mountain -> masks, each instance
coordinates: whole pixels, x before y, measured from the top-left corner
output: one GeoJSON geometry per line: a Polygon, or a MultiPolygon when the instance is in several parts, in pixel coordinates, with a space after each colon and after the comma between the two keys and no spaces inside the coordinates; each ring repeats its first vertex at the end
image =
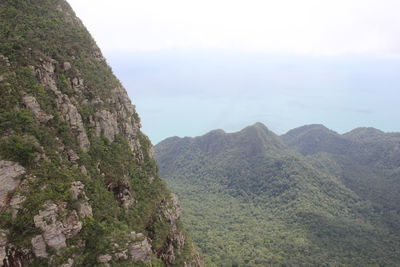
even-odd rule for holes
{"type": "MultiPolygon", "coordinates": [[[[354,189],[348,181],[341,175],[344,167],[341,156],[345,153],[347,160],[353,156],[357,156],[354,161],[365,157],[356,155],[365,152],[365,146],[326,128],[321,125],[310,125],[295,129],[282,136],[276,135],[259,122],[238,132],[232,133],[216,130],[202,136],[193,138],[184,138],[174,137],[166,139],[155,146],[155,152],[161,176],[167,180],[171,188],[180,198],[184,212],[184,224],[205,256],[207,266],[267,266],[271,265],[294,266],[400,266],[400,252],[397,245],[400,239],[399,214],[394,212],[388,214],[370,198],[354,189]]],[[[400,185],[400,178],[394,182],[400,185]]]]}
{"type": "Polygon", "coordinates": [[[95,42],[65,0],[1,0],[0,5],[0,254],[0,266],[203,266],[202,260],[183,230],[180,218],[181,208],[158,175],[150,141],[140,130],[140,120],[124,89],[110,69],[95,42]]]}
{"type": "Polygon", "coordinates": [[[304,155],[314,154],[318,152],[324,152],[333,154],[337,154],[350,153],[355,150],[354,143],[344,138],[337,133],[329,129],[322,125],[307,125],[292,130],[281,136],[284,143],[304,155]]]}
{"type": "Polygon", "coordinates": [[[377,129],[371,128],[358,128],[342,135],[331,133],[328,137],[325,130],[320,129],[312,131],[304,130],[313,126],[304,126],[290,131],[282,137],[287,146],[304,155],[308,161],[318,168],[328,173],[335,173],[346,186],[365,199],[370,201],[382,212],[400,214],[400,195],[397,193],[400,192],[400,133],[385,133],[377,129]]]}

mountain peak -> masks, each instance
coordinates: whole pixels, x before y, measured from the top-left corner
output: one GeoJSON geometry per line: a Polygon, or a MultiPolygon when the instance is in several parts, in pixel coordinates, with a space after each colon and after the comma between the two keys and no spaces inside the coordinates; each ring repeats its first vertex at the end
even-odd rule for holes
{"type": "Polygon", "coordinates": [[[329,129],[323,125],[319,124],[312,124],[296,128],[287,132],[287,133],[281,136],[285,144],[290,147],[295,149],[299,152],[304,155],[308,155],[317,153],[322,152],[330,152],[335,154],[339,153],[339,154],[348,149],[348,146],[352,145],[350,140],[346,139],[336,132],[329,129]]]}
{"type": "Polygon", "coordinates": [[[249,127],[253,127],[260,128],[268,130],[269,129],[265,126],[266,125],[260,122],[257,122],[255,123],[249,127]]]}
{"type": "Polygon", "coordinates": [[[345,137],[349,139],[357,141],[361,141],[377,137],[381,136],[385,134],[386,133],[380,130],[372,127],[358,127],[342,135],[345,137]]]}
{"type": "Polygon", "coordinates": [[[288,131],[286,134],[282,135],[283,136],[299,136],[303,134],[309,133],[310,131],[324,133],[338,134],[325,126],[321,124],[308,124],[310,125],[306,125],[298,127],[288,131]]]}

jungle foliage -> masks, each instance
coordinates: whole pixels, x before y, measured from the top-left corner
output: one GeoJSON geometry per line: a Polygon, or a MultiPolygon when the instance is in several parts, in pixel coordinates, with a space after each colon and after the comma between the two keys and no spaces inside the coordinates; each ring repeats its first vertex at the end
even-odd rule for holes
{"type": "Polygon", "coordinates": [[[184,211],[184,223],[196,243],[201,249],[209,266],[398,266],[400,262],[400,253],[398,245],[400,234],[398,190],[400,179],[397,170],[400,150],[395,148],[400,142],[398,135],[384,134],[373,138],[373,143],[353,133],[342,136],[321,126],[312,126],[294,130],[283,136],[277,136],[262,124],[258,123],[239,132],[227,134],[219,129],[197,138],[168,138],[154,147],[162,178],[168,179],[169,186],[180,198],[184,211]],[[384,176],[384,172],[363,176],[379,165],[391,176],[384,176]],[[365,158],[364,164],[375,162],[373,166],[360,165],[360,158],[365,158]],[[361,166],[367,170],[359,173],[361,166]]]}

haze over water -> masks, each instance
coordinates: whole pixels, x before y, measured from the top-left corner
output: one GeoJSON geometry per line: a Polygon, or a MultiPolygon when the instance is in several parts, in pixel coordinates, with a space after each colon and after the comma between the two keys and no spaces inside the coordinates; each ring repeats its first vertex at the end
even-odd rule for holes
{"type": "Polygon", "coordinates": [[[234,131],[258,121],[262,122],[277,133],[281,134],[292,128],[305,124],[320,123],[339,132],[345,132],[360,126],[371,126],[386,131],[400,131],[399,107],[400,23],[400,0],[345,0],[331,1],[303,0],[266,1],[258,0],[222,0],[216,1],[172,0],[126,1],[68,0],[94,37],[117,75],[128,91],[141,116],[144,132],[156,143],[169,136],[196,136],[217,128],[234,131]]]}
{"type": "Polygon", "coordinates": [[[181,52],[132,54],[127,57],[123,56],[110,57],[109,60],[116,74],[122,81],[141,115],[144,130],[155,143],[169,136],[194,136],[201,135],[210,130],[219,128],[229,131],[236,131],[257,121],[262,122],[279,135],[293,128],[306,124],[321,123],[330,128],[341,133],[360,126],[375,127],[385,131],[400,131],[400,108],[398,102],[400,98],[400,77],[398,73],[400,66],[400,60],[395,59],[356,57],[349,58],[339,57],[315,57],[245,53],[228,54],[215,51],[209,52],[181,52]]]}

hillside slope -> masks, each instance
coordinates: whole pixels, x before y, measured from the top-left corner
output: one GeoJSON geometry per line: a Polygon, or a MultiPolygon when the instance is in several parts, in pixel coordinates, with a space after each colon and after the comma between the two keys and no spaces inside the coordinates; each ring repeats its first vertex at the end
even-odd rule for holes
{"type": "Polygon", "coordinates": [[[372,128],[357,128],[345,134],[341,135],[331,131],[327,134],[326,129],[317,128],[310,126],[304,126],[293,130],[282,136],[282,140],[291,148],[305,156],[310,163],[315,167],[328,173],[334,173],[349,188],[365,199],[370,201],[375,204],[375,208],[387,214],[393,213],[400,214],[400,195],[397,193],[400,192],[400,133],[385,133],[379,130],[372,128]],[[309,128],[314,128],[311,132],[309,128]]]}
{"type": "Polygon", "coordinates": [[[203,266],[201,259],[184,233],[179,219],[181,209],[158,175],[149,140],[140,130],[140,120],[124,89],[112,73],[95,42],[66,2],[62,0],[1,0],[0,5],[0,254],[0,266],[203,266]]]}
{"type": "MultiPolygon", "coordinates": [[[[379,265],[395,266],[400,264],[399,250],[398,246],[400,230],[381,217],[381,213],[375,209],[374,203],[353,191],[334,173],[329,173],[326,168],[319,169],[313,161],[285,145],[288,139],[277,136],[262,124],[258,123],[235,133],[225,133],[221,130],[213,131],[203,136],[192,138],[169,138],[154,146],[161,176],[167,179],[172,189],[180,198],[184,209],[186,226],[191,233],[195,242],[205,255],[207,262],[210,266],[254,266],[281,265],[320,266],[324,264],[334,266],[356,266],[379,265]]],[[[292,140],[306,140],[298,145],[305,155],[315,153],[315,149],[339,153],[349,148],[350,141],[342,138],[336,133],[318,125],[306,129],[312,136],[304,136],[299,132],[291,135],[292,140]],[[323,135],[313,134],[321,130],[323,135]],[[339,145],[329,146],[331,142],[339,145]]]]}

